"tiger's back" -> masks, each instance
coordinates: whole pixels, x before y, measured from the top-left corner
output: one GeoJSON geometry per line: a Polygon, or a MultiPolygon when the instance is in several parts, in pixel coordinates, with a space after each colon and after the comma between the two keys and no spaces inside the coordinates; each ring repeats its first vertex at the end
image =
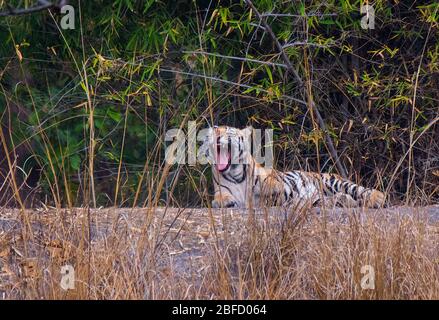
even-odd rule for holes
{"type": "Polygon", "coordinates": [[[378,208],[383,206],[385,198],[383,193],[375,189],[366,188],[341,177],[335,174],[321,173],[298,171],[290,171],[288,172],[278,172],[277,174],[282,177],[282,181],[277,182],[284,185],[284,203],[297,199],[309,199],[313,205],[322,205],[326,203],[350,207],[361,206],[378,208]]]}

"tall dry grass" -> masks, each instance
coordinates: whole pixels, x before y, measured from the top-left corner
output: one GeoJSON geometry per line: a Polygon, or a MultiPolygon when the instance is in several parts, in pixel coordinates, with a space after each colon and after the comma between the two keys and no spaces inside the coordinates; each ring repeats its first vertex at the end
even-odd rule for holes
{"type": "Polygon", "coordinates": [[[30,214],[35,241],[28,241],[28,257],[24,253],[19,224],[18,211],[2,211],[0,240],[0,297],[6,299],[439,299],[439,224],[429,221],[425,211],[406,208],[396,208],[384,210],[352,211],[341,209],[317,213],[314,209],[290,212],[273,209],[268,212],[257,211],[254,216],[250,213],[238,210],[185,210],[158,208],[154,212],[146,209],[109,209],[95,210],[77,209],[70,212],[53,210],[30,214]],[[75,268],[75,290],[61,289],[61,267],[68,264],[75,268]],[[365,264],[375,268],[374,289],[362,289],[361,280],[366,275],[360,272],[365,264]]]}

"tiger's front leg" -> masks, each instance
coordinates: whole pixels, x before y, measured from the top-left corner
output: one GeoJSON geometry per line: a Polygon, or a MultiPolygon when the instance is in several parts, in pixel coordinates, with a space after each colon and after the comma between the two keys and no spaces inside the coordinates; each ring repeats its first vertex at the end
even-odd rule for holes
{"type": "Polygon", "coordinates": [[[214,198],[214,200],[212,202],[212,207],[215,208],[229,208],[236,207],[238,206],[236,202],[233,198],[232,196],[227,193],[223,192],[222,193],[218,192],[216,192],[214,198]]]}

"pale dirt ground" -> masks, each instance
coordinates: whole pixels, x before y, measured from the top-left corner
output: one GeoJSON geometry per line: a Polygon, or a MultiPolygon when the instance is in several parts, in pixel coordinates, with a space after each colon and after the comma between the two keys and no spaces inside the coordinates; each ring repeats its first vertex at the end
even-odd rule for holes
{"type": "MultiPolygon", "coordinates": [[[[125,245],[124,249],[128,255],[134,256],[139,247],[149,252],[154,251],[154,266],[162,270],[164,275],[171,273],[174,278],[189,278],[196,283],[201,280],[206,271],[206,259],[214,252],[213,248],[223,248],[231,244],[239,246],[251,226],[257,226],[257,230],[276,233],[286,227],[286,217],[293,220],[299,217],[277,208],[251,211],[236,209],[199,209],[157,208],[153,211],[146,208],[124,209],[105,208],[88,210],[81,208],[57,211],[53,209],[26,211],[31,224],[33,240],[26,241],[27,249],[23,244],[22,237],[31,238],[29,234],[23,235],[22,230],[21,214],[19,210],[3,208],[0,212],[0,299],[8,297],[8,290],[12,290],[20,277],[32,272],[33,266],[22,262],[36,260],[42,275],[48,267],[43,261],[52,259],[56,256],[62,256],[61,260],[69,264],[69,247],[83,248],[85,243],[90,243],[95,252],[108,250],[115,245],[125,245]]],[[[435,230],[433,234],[439,236],[439,206],[415,207],[394,207],[376,210],[352,209],[324,209],[314,208],[305,217],[309,220],[332,222],[339,224],[348,224],[351,219],[361,220],[373,216],[383,220],[384,224],[391,224],[394,219],[403,217],[421,219],[435,230]]]]}

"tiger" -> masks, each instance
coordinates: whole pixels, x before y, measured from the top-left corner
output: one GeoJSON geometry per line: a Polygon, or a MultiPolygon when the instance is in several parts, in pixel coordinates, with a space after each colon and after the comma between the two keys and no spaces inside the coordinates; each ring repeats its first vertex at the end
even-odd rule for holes
{"type": "Polygon", "coordinates": [[[284,172],[263,166],[257,162],[251,153],[251,147],[248,142],[254,129],[250,126],[242,129],[226,126],[214,126],[208,130],[205,142],[209,145],[206,149],[206,156],[211,165],[214,188],[214,198],[211,204],[212,208],[240,208],[261,207],[268,204],[275,206],[287,206],[295,203],[306,202],[313,206],[331,204],[335,206],[379,208],[385,205],[385,194],[377,189],[363,187],[336,174],[326,173],[309,172],[296,170],[284,172]]]}

